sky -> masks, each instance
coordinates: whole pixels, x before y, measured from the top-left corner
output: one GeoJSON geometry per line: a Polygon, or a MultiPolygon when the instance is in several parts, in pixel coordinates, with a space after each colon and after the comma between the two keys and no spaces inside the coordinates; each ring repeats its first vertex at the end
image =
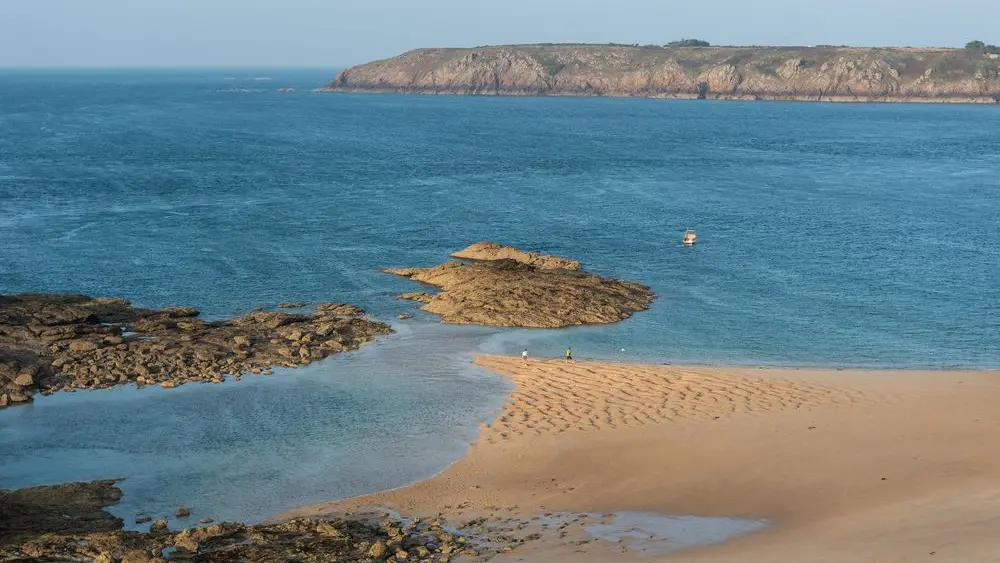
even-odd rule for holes
{"type": "Polygon", "coordinates": [[[1000,45],[1000,2],[989,0],[543,0],[231,0],[0,0],[0,67],[295,67],[339,68],[392,56],[413,48],[542,42],[572,42],[661,44],[681,38],[697,38],[724,45],[758,45],[961,46],[973,38],[1000,45]]]}

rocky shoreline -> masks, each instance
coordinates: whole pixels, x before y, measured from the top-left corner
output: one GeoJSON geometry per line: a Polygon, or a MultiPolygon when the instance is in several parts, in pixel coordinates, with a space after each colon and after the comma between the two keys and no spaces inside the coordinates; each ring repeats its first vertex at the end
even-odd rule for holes
{"type": "Polygon", "coordinates": [[[452,526],[442,518],[425,520],[407,520],[384,513],[349,514],[339,518],[298,518],[282,522],[253,525],[229,522],[170,531],[165,520],[153,521],[149,532],[122,531],[122,521],[103,510],[122,496],[113,480],[31,488],[13,491],[0,490],[0,561],[91,561],[97,563],[162,563],[180,560],[226,563],[244,562],[337,561],[342,563],[403,562],[446,563],[453,561],[484,561],[499,553],[507,552],[534,538],[492,534],[484,525],[485,519],[452,526]]]}
{"type": "Polygon", "coordinates": [[[0,297],[0,407],[31,401],[34,394],[110,387],[127,384],[174,387],[191,382],[222,382],[227,375],[238,379],[244,374],[269,374],[273,367],[298,367],[347,350],[357,349],[377,336],[393,332],[388,324],[361,317],[365,312],[356,306],[339,303],[317,304],[309,314],[257,311],[228,320],[206,321],[199,319],[199,310],[189,307],[146,309],[133,307],[128,300],[69,294],[20,294],[0,297]]]}
{"type": "Polygon", "coordinates": [[[405,293],[399,297],[424,303],[423,310],[440,315],[444,323],[473,324],[510,327],[555,328],[588,324],[610,324],[630,317],[635,312],[647,309],[655,297],[647,286],[617,279],[603,278],[580,271],[580,263],[570,259],[532,253],[491,242],[480,242],[451,255],[470,262],[452,261],[430,268],[387,269],[383,271],[439,287],[440,293],[415,292],[405,293]]]}
{"type": "Polygon", "coordinates": [[[346,92],[514,96],[571,96],[644,97],[674,99],[779,100],[842,102],[957,103],[1000,104],[1000,55],[972,49],[920,48],[864,48],[827,46],[803,47],[703,47],[543,44],[427,49],[417,49],[389,59],[362,64],[343,71],[319,92],[346,92]]]}

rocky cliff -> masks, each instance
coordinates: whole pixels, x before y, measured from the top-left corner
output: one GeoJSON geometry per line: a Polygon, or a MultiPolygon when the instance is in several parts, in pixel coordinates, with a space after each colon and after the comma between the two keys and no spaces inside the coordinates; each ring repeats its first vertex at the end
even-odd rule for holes
{"type": "Polygon", "coordinates": [[[323,91],[485,95],[632,96],[723,99],[768,100],[1000,103],[1000,56],[964,49],[811,47],[642,47],[583,45],[523,45],[456,49],[418,49],[393,58],[353,67],[339,74],[323,91]]]}

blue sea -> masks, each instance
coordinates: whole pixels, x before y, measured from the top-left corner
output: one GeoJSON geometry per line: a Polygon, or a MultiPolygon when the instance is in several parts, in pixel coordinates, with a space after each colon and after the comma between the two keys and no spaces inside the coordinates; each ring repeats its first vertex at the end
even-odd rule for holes
{"type": "Polygon", "coordinates": [[[535,356],[556,355],[569,344],[578,358],[669,363],[952,368],[1000,368],[1000,106],[709,102],[636,99],[482,98],[312,93],[332,76],[333,70],[0,71],[0,292],[61,291],[125,297],[142,306],[193,305],[213,319],[287,301],[347,301],[365,307],[400,331],[366,348],[301,369],[224,384],[60,394],[0,412],[0,488],[121,476],[126,498],[112,510],[128,520],[139,510],[164,515],[184,503],[198,516],[257,521],[296,506],[390,488],[428,477],[454,461],[501,405],[509,383],[468,364],[479,353],[514,353],[527,346],[535,356]],[[457,249],[484,239],[580,259],[591,272],[644,282],[658,295],[651,309],[617,325],[550,331],[445,326],[394,294],[415,289],[411,282],[380,273],[379,268],[436,265],[457,249]],[[700,233],[696,247],[679,244],[686,226],[700,233]]]}

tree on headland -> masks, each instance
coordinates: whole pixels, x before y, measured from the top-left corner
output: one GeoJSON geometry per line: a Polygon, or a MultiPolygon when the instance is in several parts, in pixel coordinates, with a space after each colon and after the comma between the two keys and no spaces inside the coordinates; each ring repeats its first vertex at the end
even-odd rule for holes
{"type": "Polygon", "coordinates": [[[965,45],[965,49],[972,52],[987,54],[1000,54],[1000,48],[992,44],[988,45],[979,40],[974,40],[969,42],[965,45]]]}
{"type": "Polygon", "coordinates": [[[673,41],[667,44],[666,47],[709,47],[710,43],[707,41],[696,39],[682,39],[678,41],[673,41]]]}

